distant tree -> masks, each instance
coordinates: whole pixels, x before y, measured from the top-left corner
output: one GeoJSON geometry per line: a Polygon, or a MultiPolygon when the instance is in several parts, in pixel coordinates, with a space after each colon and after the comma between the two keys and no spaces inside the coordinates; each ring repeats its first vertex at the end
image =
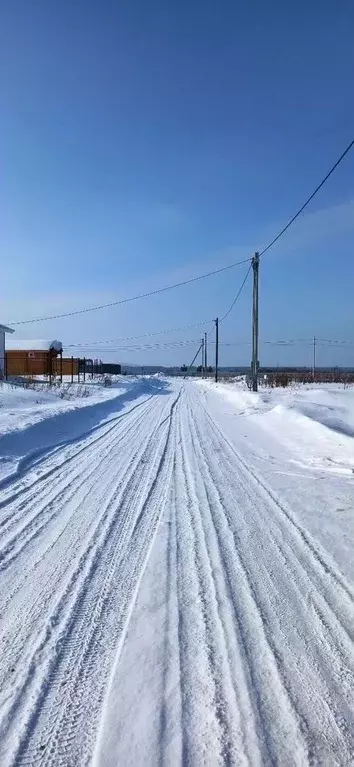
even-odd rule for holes
{"type": "Polygon", "coordinates": [[[196,370],[197,370],[198,373],[201,373],[203,369],[202,365],[199,365],[196,370]]]}
{"type": "Polygon", "coordinates": [[[208,373],[212,373],[213,371],[213,367],[211,366],[209,366],[207,370],[208,373]]]}
{"type": "Polygon", "coordinates": [[[184,373],[187,372],[188,369],[186,365],[184,364],[183,364],[180,369],[180,371],[184,373]]]}

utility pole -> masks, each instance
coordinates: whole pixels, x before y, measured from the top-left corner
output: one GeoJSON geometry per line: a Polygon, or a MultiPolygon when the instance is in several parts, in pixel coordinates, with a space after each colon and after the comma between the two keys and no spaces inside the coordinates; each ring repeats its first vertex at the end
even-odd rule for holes
{"type": "Polygon", "coordinates": [[[205,371],[205,375],[207,378],[207,332],[205,332],[204,339],[204,355],[205,371]]]}
{"type": "Polygon", "coordinates": [[[258,312],[259,286],[259,255],[257,251],[252,259],[253,277],[253,302],[252,325],[252,366],[251,370],[252,382],[252,388],[256,393],[258,390],[258,327],[259,323],[258,312]]]}
{"type": "Polygon", "coordinates": [[[313,340],[313,381],[315,381],[316,369],[316,338],[314,335],[313,340]]]}
{"type": "Polygon", "coordinates": [[[218,372],[219,350],[219,320],[217,317],[215,320],[215,381],[217,384],[218,380],[218,372]]]}
{"type": "Polygon", "coordinates": [[[201,366],[202,368],[201,373],[201,377],[204,378],[204,363],[205,345],[204,338],[202,338],[201,341],[201,353],[202,361],[201,366]]]}
{"type": "Polygon", "coordinates": [[[198,349],[191,363],[188,367],[186,372],[184,376],[184,380],[186,379],[188,372],[192,367],[193,366],[196,359],[199,354],[199,353],[202,348],[202,344],[198,349]]]}

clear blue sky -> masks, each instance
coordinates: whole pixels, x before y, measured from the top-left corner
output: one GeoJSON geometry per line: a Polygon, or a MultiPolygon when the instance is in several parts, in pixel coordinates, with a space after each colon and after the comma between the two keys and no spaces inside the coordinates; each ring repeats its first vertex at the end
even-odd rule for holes
{"type": "MultiPolygon", "coordinates": [[[[1,256],[0,321],[8,322],[102,303],[189,277],[249,255],[264,245],[297,209],[354,135],[354,7],[349,0],[310,2],[182,0],[78,1],[2,0],[0,15],[1,256]]],[[[354,339],[354,150],[295,226],[265,258],[261,266],[261,339],[318,337],[354,339]]],[[[245,266],[218,277],[128,306],[16,329],[18,337],[57,337],[66,343],[116,338],[183,325],[225,312],[244,276],[245,266]]],[[[250,283],[222,329],[223,342],[248,341],[250,336],[250,283]]],[[[111,357],[136,362],[186,363],[193,350],[112,353],[111,357]]],[[[261,362],[310,362],[311,348],[279,349],[261,345],[261,362]]],[[[322,348],[318,362],[354,363],[354,346],[345,351],[322,348]]],[[[248,346],[222,348],[221,364],[249,363],[248,346]]],[[[162,340],[198,337],[200,329],[169,335],[162,340]]]]}

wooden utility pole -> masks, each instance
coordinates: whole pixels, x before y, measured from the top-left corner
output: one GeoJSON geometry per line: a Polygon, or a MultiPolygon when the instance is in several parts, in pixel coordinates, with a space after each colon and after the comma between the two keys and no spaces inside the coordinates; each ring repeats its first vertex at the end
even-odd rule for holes
{"type": "Polygon", "coordinates": [[[202,368],[201,373],[201,377],[204,378],[204,372],[205,368],[204,364],[205,360],[204,356],[205,354],[205,345],[204,338],[202,338],[201,341],[201,355],[202,359],[201,366],[202,368]]]}
{"type": "Polygon", "coordinates": [[[313,340],[313,381],[315,381],[316,371],[316,338],[314,335],[313,340]]]}
{"type": "Polygon", "coordinates": [[[202,345],[201,344],[197,351],[191,363],[188,367],[186,372],[184,376],[184,380],[185,380],[188,374],[188,372],[192,367],[193,366],[196,359],[199,354],[200,350],[202,349],[202,345]]]}
{"type": "Polygon", "coordinates": [[[253,302],[252,325],[252,367],[251,371],[252,381],[252,388],[256,393],[258,390],[258,347],[259,331],[258,327],[259,323],[258,311],[259,297],[259,255],[257,251],[252,259],[253,277],[253,302]]]}
{"type": "Polygon", "coordinates": [[[215,381],[217,384],[218,380],[218,375],[219,353],[219,320],[217,317],[215,320],[215,381]]]}
{"type": "Polygon", "coordinates": [[[204,339],[204,355],[205,371],[205,375],[207,378],[207,332],[205,332],[204,339]]]}

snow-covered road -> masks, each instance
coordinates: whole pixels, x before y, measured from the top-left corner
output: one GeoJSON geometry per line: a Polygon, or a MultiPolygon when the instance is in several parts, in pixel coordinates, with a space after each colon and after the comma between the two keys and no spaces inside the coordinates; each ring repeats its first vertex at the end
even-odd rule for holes
{"type": "MultiPolygon", "coordinates": [[[[59,447],[31,463],[2,489],[0,509],[0,765],[104,766],[129,765],[351,765],[354,760],[354,587],[348,575],[297,512],[298,498],[284,500],[232,439],[197,385],[178,381],[156,387],[84,437],[59,447]]],[[[351,480],[346,478],[347,495],[353,499],[351,480]]]]}

